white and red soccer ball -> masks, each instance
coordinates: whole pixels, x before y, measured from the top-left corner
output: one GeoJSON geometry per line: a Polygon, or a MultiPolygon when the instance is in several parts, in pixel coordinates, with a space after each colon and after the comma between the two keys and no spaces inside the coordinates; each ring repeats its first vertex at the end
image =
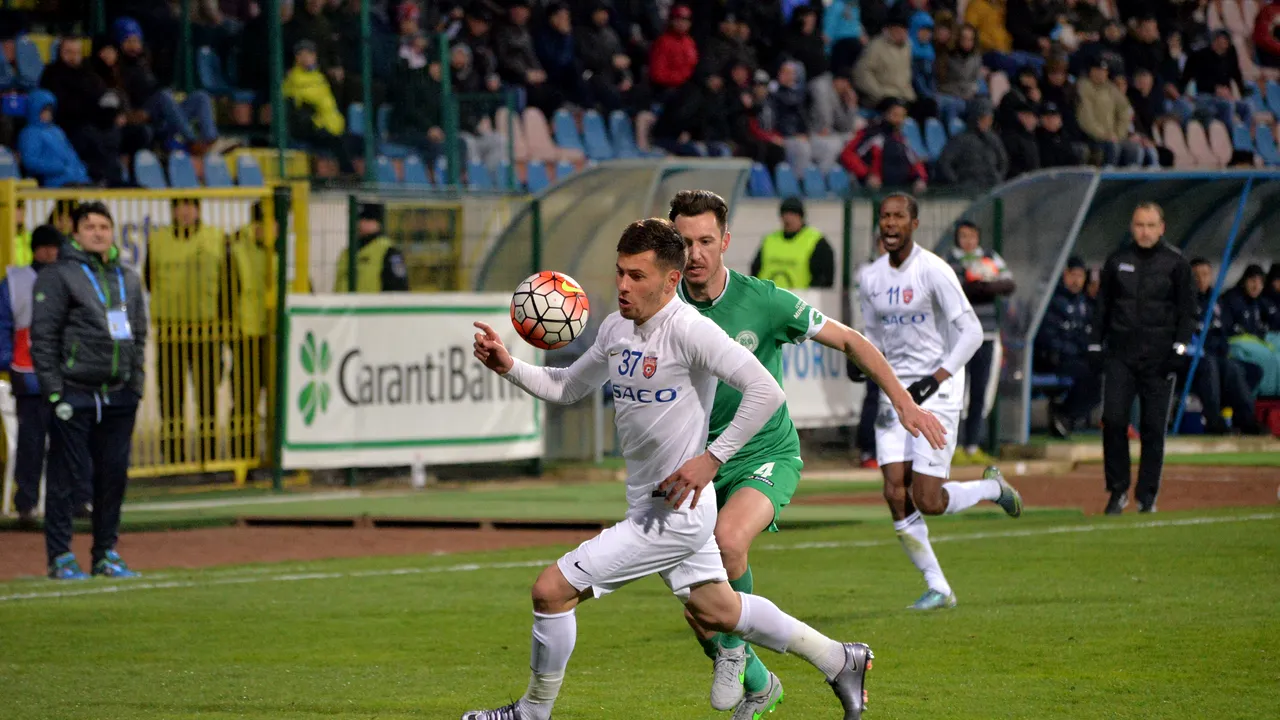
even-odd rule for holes
{"type": "Polygon", "coordinates": [[[578,283],[566,274],[552,271],[541,271],[527,278],[518,285],[512,297],[510,313],[513,326],[525,341],[540,349],[553,350],[566,346],[583,332],[589,316],[588,296],[578,283]]]}

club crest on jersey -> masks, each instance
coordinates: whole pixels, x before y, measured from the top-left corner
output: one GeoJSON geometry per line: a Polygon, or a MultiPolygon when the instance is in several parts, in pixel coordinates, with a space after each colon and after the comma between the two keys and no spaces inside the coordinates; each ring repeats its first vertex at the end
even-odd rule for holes
{"type": "Polygon", "coordinates": [[[752,330],[744,330],[735,335],[735,341],[750,351],[754,352],[758,348],[759,342],[758,337],[752,330]]]}
{"type": "Polygon", "coordinates": [[[656,355],[648,355],[643,360],[642,370],[643,376],[647,379],[652,378],[656,372],[657,368],[657,359],[656,355]]]}
{"type": "Polygon", "coordinates": [[[902,298],[904,304],[909,304],[911,301],[914,295],[912,287],[907,287],[902,290],[902,298]]]}

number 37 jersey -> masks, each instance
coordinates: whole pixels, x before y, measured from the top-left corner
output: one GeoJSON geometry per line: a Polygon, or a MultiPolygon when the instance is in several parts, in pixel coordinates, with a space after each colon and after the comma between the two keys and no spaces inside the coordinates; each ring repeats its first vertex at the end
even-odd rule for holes
{"type": "Polygon", "coordinates": [[[932,374],[941,366],[949,351],[953,322],[972,308],[952,268],[935,254],[916,245],[904,263],[896,268],[891,265],[887,253],[862,269],[859,276],[861,309],[866,336],[880,349],[899,378],[908,383],[923,376],[932,374]]]}

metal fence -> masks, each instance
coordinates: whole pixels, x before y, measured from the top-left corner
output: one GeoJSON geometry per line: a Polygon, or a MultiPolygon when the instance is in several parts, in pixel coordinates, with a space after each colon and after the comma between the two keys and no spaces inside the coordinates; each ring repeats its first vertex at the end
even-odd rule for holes
{"type": "MultiPolygon", "coordinates": [[[[0,258],[6,268],[13,260],[14,238],[48,221],[65,234],[71,233],[69,214],[76,202],[103,201],[113,214],[122,261],[139,272],[147,291],[151,325],[146,350],[146,387],[134,435],[131,475],[136,477],[231,472],[239,483],[270,458],[276,319],[277,275],[281,261],[277,249],[277,210],[271,188],[147,191],[45,190],[26,183],[0,181],[0,258]]],[[[298,185],[284,216],[288,219],[286,276],[293,291],[304,291],[309,285],[306,242],[307,187],[298,185]]]]}

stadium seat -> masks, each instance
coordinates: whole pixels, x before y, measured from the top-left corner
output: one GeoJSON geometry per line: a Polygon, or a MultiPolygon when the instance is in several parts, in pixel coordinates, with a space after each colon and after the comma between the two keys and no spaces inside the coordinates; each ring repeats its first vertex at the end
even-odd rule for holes
{"type": "Polygon", "coordinates": [[[936,160],[940,154],[947,141],[947,135],[940,121],[935,118],[928,118],[924,126],[924,141],[927,151],[927,155],[931,162],[936,160]]]}
{"type": "Polygon", "coordinates": [[[837,198],[842,198],[846,197],[851,193],[852,187],[850,176],[844,168],[840,167],[835,167],[827,174],[827,186],[831,194],[837,198]]]}
{"type": "Polygon", "coordinates": [[[540,193],[544,190],[552,183],[546,165],[541,162],[530,162],[527,167],[527,173],[526,182],[528,190],[531,194],[536,194],[540,193]]]}
{"type": "Polygon", "coordinates": [[[387,141],[389,133],[389,119],[392,106],[385,104],[378,107],[376,118],[376,137],[378,141],[377,153],[393,159],[403,159],[413,152],[411,147],[387,141]]]}
{"type": "Polygon", "coordinates": [[[957,117],[952,119],[952,121],[947,129],[949,137],[954,137],[962,133],[966,130],[966,124],[961,118],[957,117]]]}
{"type": "Polygon", "coordinates": [[[18,179],[20,175],[18,169],[17,164],[13,155],[7,147],[0,146],[0,179],[18,179]]]}
{"type": "Polygon", "coordinates": [[[404,160],[403,166],[404,178],[403,180],[404,184],[421,188],[431,187],[432,184],[421,159],[417,154],[410,154],[404,160]]]}
{"type": "Polygon", "coordinates": [[[784,162],[777,165],[774,172],[774,183],[778,195],[785,198],[793,196],[798,197],[802,195],[798,180],[789,164],[784,162]]]}
{"type": "Polygon", "coordinates": [[[570,162],[562,160],[555,165],[555,178],[556,182],[562,182],[572,176],[576,171],[576,167],[570,162]]]}
{"type": "MultiPolygon", "coordinates": [[[[537,107],[527,107],[522,114],[522,118],[529,149],[529,157],[530,161],[556,162],[562,159],[568,159],[565,154],[574,154],[573,149],[557,147],[552,138],[551,131],[545,116],[537,107]]],[[[578,158],[583,156],[582,151],[575,151],[578,158]]]]}
{"type": "Polygon", "coordinates": [[[1247,82],[1255,82],[1259,76],[1259,70],[1254,61],[1254,52],[1247,38],[1249,33],[1245,34],[1233,34],[1232,42],[1239,59],[1239,66],[1242,78],[1247,82]]]}
{"type": "Polygon", "coordinates": [[[805,197],[811,199],[824,199],[827,195],[826,181],[821,170],[816,165],[810,165],[803,171],[802,182],[802,187],[805,197]]]}
{"type": "Polygon", "coordinates": [[[988,78],[988,84],[991,101],[993,105],[998,107],[1003,97],[1010,89],[1010,82],[1004,72],[997,71],[990,74],[988,78]]]}
{"type": "Polygon", "coordinates": [[[1252,29],[1251,24],[1246,26],[1241,7],[1237,2],[1231,1],[1218,3],[1223,23],[1226,29],[1231,32],[1233,36],[1249,34],[1252,29]]]}
{"type": "Polygon", "coordinates": [[[1226,167],[1230,162],[1233,150],[1230,134],[1225,124],[1215,119],[1210,122],[1207,128],[1209,146],[1213,156],[1217,162],[1219,167],[1226,167]]]}
{"type": "Polygon", "coordinates": [[[185,151],[177,150],[170,153],[167,161],[169,186],[175,188],[194,188],[199,187],[199,183],[194,165],[190,156],[185,151]]]}
{"type": "Polygon", "coordinates": [[[39,86],[39,80],[45,64],[35,43],[25,36],[18,38],[16,45],[15,59],[18,87],[29,91],[39,86]]]}
{"type": "Polygon", "coordinates": [[[585,113],[583,117],[583,139],[586,155],[591,160],[609,160],[615,157],[614,149],[607,135],[603,118],[594,109],[585,113]]]}
{"type": "Polygon", "coordinates": [[[1265,164],[1272,167],[1280,166],[1280,150],[1277,146],[1276,140],[1271,129],[1266,127],[1258,127],[1256,133],[1256,148],[1259,155],[1265,164]]]}
{"type": "Polygon", "coordinates": [[[1218,168],[1217,161],[1209,146],[1207,134],[1203,125],[1198,120],[1192,120],[1186,124],[1185,133],[1186,144],[1195,165],[1204,168],[1218,168]]]}
{"type": "Polygon", "coordinates": [[[925,143],[919,126],[913,118],[907,118],[902,129],[908,145],[914,153],[921,157],[929,157],[929,153],[925,143]]]}
{"type": "Polygon", "coordinates": [[[494,124],[495,132],[504,140],[504,147],[507,143],[509,125],[515,136],[512,145],[515,162],[526,162],[529,158],[529,149],[527,136],[524,130],[522,118],[519,114],[512,116],[505,106],[497,108],[494,118],[494,124]]]}
{"type": "Polygon", "coordinates": [[[1160,127],[1162,144],[1174,155],[1174,167],[1182,169],[1190,168],[1195,166],[1195,161],[1189,149],[1182,128],[1175,119],[1167,119],[1160,127]]]}
{"type": "Polygon", "coordinates": [[[377,183],[384,184],[399,184],[399,179],[390,158],[384,155],[377,155],[375,162],[375,177],[377,183]]]}
{"type": "Polygon", "coordinates": [[[211,152],[204,157],[204,186],[214,188],[231,187],[233,184],[224,155],[211,152]]]}
{"type": "Polygon", "coordinates": [[[137,152],[134,158],[134,177],[139,186],[149,189],[163,189],[167,187],[167,183],[159,161],[153,152],[144,149],[137,152]]]}
{"type": "Polygon", "coordinates": [[[1254,152],[1254,143],[1248,127],[1244,123],[1237,120],[1232,126],[1231,137],[1233,149],[1241,151],[1254,152]]]}
{"type": "Polygon", "coordinates": [[[640,156],[640,152],[636,144],[634,129],[631,119],[626,113],[620,110],[615,110],[609,114],[609,134],[612,139],[615,157],[620,158],[635,158],[640,156]]]}
{"type": "Polygon", "coordinates": [[[1206,15],[1206,23],[1207,27],[1211,32],[1223,29],[1225,27],[1222,15],[1219,9],[1219,3],[1208,3],[1206,15]]]}
{"type": "Polygon", "coordinates": [[[584,144],[573,117],[567,110],[562,108],[555,112],[552,119],[554,143],[563,149],[576,149],[585,152],[584,144]]]}
{"type": "Polygon", "coordinates": [[[488,169],[483,163],[477,162],[472,162],[467,164],[467,189],[474,191],[492,191],[494,188],[493,179],[488,169]]]}
{"type": "Polygon", "coordinates": [[[1266,83],[1265,88],[1265,97],[1268,109],[1278,118],[1280,118],[1280,82],[1272,80],[1266,83]]]}
{"type": "Polygon", "coordinates": [[[499,162],[494,177],[495,181],[495,185],[498,190],[513,191],[521,191],[520,179],[512,172],[513,168],[511,164],[504,159],[499,162]]]}
{"type": "Polygon", "coordinates": [[[762,163],[753,163],[748,179],[747,191],[749,196],[754,197],[772,197],[776,194],[772,179],[769,174],[768,170],[762,163]]]}
{"type": "Polygon", "coordinates": [[[346,133],[358,137],[363,137],[365,125],[365,117],[364,108],[362,103],[352,103],[348,106],[346,118],[346,133]]]}
{"type": "Polygon", "coordinates": [[[255,93],[247,90],[236,89],[227,81],[220,58],[210,47],[204,46],[199,49],[196,61],[196,68],[199,84],[212,95],[219,97],[231,97],[236,103],[252,103],[255,98],[255,93]]]}
{"type": "Polygon", "coordinates": [[[244,152],[236,157],[236,175],[237,185],[243,187],[261,187],[265,185],[263,173],[256,158],[244,152]]]}

